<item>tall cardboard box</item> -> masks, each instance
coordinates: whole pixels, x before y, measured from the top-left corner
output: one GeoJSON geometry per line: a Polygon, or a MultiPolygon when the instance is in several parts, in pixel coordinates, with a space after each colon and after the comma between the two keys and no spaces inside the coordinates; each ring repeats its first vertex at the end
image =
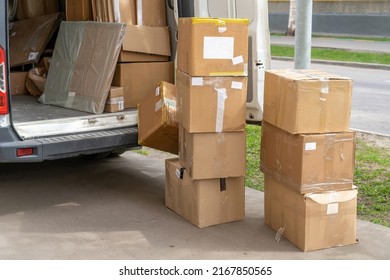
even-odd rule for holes
{"type": "Polygon", "coordinates": [[[66,0],[65,2],[66,16],[66,20],[69,21],[84,21],[93,20],[91,0],[66,0]]]}
{"type": "Polygon", "coordinates": [[[168,82],[173,84],[174,80],[174,67],[173,62],[151,62],[149,63],[118,63],[116,67],[115,73],[113,78],[112,85],[119,86],[124,88],[124,94],[125,108],[136,108],[141,101],[151,92],[154,92],[159,83],[162,81],[168,82]]]}
{"type": "Polygon", "coordinates": [[[180,94],[178,94],[181,114],[181,121],[186,129],[191,133],[200,132],[217,132],[242,131],[245,129],[246,119],[245,120],[246,108],[247,77],[192,77],[177,69],[176,80],[177,87],[180,94]]]}
{"type": "Polygon", "coordinates": [[[187,170],[192,179],[196,180],[201,179],[236,177],[246,176],[246,131],[214,133],[190,133],[181,125],[179,125],[179,161],[187,170]]]}
{"type": "Polygon", "coordinates": [[[165,202],[166,206],[192,223],[200,228],[225,223],[242,220],[245,215],[245,194],[244,177],[220,179],[194,180],[189,176],[188,171],[181,166],[177,159],[168,159],[166,165],[165,202]]]}
{"type": "Polygon", "coordinates": [[[273,178],[266,175],[264,185],[264,200],[265,222],[269,227],[276,231],[303,251],[309,251],[334,247],[356,244],[356,223],[357,189],[314,193],[303,195],[287,187],[273,178]]]}
{"type": "Polygon", "coordinates": [[[265,76],[264,101],[264,109],[263,120],[293,134],[302,133],[317,133],[340,132],[348,131],[350,122],[352,91],[352,82],[350,78],[310,69],[311,70],[267,70],[265,76]]]}
{"type": "Polygon", "coordinates": [[[28,72],[24,71],[25,72],[10,72],[10,87],[11,95],[22,95],[28,93],[26,86],[26,79],[28,72]]]}
{"type": "Polygon", "coordinates": [[[247,76],[248,60],[248,19],[231,19],[209,18],[179,18],[178,29],[178,53],[177,68],[191,76],[247,76]]]}
{"type": "Polygon", "coordinates": [[[18,3],[16,15],[16,18],[20,20],[32,18],[59,12],[58,5],[58,1],[56,0],[19,0],[18,3]]]}
{"type": "Polygon", "coordinates": [[[138,144],[174,154],[178,154],[178,125],[176,117],[176,104],[175,85],[165,82],[160,82],[155,92],[151,92],[138,106],[138,144]]]}
{"type": "Polygon", "coordinates": [[[349,132],[330,133],[320,134],[291,134],[266,122],[262,122],[262,136],[260,158],[261,156],[261,170],[265,173],[287,184],[289,187],[302,194],[311,192],[315,192],[346,189],[352,185],[354,173],[355,151],[355,132],[349,132]]]}
{"type": "Polygon", "coordinates": [[[167,26],[166,9],[166,5],[165,0],[137,0],[137,25],[151,26],[162,27],[167,26]]]}

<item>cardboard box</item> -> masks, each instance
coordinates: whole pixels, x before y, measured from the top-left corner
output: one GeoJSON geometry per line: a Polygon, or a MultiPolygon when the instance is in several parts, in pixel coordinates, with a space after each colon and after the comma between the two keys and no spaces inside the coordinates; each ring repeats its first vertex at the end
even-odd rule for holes
{"type": "Polygon", "coordinates": [[[118,87],[112,86],[110,89],[106,102],[104,110],[104,112],[116,112],[123,111],[124,109],[124,92],[122,87],[118,87]]]}
{"type": "Polygon", "coordinates": [[[66,14],[66,20],[69,21],[88,21],[93,19],[92,9],[92,5],[90,0],[66,0],[65,4],[66,14]]]}
{"type": "Polygon", "coordinates": [[[158,55],[141,53],[121,50],[120,54],[119,55],[118,62],[165,62],[169,61],[169,56],[166,56],[158,55]]]}
{"type": "Polygon", "coordinates": [[[179,158],[180,162],[188,171],[192,179],[204,179],[217,178],[238,177],[245,176],[246,172],[246,131],[233,132],[211,133],[190,133],[183,128],[183,126],[179,125],[179,158]]]}
{"type": "Polygon", "coordinates": [[[10,89],[11,95],[22,95],[28,93],[27,91],[26,84],[26,79],[28,72],[24,71],[22,72],[10,72],[10,89]]]}
{"type": "Polygon", "coordinates": [[[305,195],[300,194],[269,176],[265,176],[264,193],[265,223],[271,228],[276,231],[303,251],[309,251],[354,244],[357,243],[356,238],[356,219],[357,197],[357,188],[341,191],[335,191],[319,193],[313,193],[305,195]]]}
{"type": "Polygon", "coordinates": [[[58,7],[58,1],[56,0],[19,0],[18,3],[16,15],[16,18],[20,20],[32,18],[50,14],[59,12],[58,7]]]}
{"type": "Polygon", "coordinates": [[[137,0],[137,25],[164,27],[167,26],[166,11],[166,7],[165,0],[137,0]]]}
{"type": "Polygon", "coordinates": [[[113,23],[102,23],[87,21],[81,21],[77,22],[62,22],[56,43],[44,91],[39,100],[43,103],[92,113],[99,114],[103,112],[116,66],[121,44],[123,39],[125,24],[113,23]]]}
{"type": "Polygon", "coordinates": [[[138,144],[174,154],[178,154],[178,125],[176,117],[176,102],[175,85],[165,82],[161,82],[154,92],[150,92],[147,96],[138,106],[138,144]]]}
{"type": "Polygon", "coordinates": [[[289,185],[289,187],[302,194],[312,192],[346,189],[352,185],[354,174],[355,150],[355,132],[349,132],[332,133],[320,134],[291,134],[267,123],[263,121],[262,126],[261,150],[260,154],[261,158],[261,171],[289,185]]]}
{"type": "Polygon", "coordinates": [[[165,202],[166,206],[192,223],[200,228],[225,223],[242,220],[245,215],[245,194],[244,177],[220,179],[196,180],[191,179],[187,171],[180,164],[177,159],[168,159],[166,165],[165,202]]]}
{"type": "Polygon", "coordinates": [[[294,134],[301,133],[316,133],[341,132],[349,130],[351,108],[352,88],[352,81],[348,78],[316,70],[268,70],[265,75],[264,104],[264,109],[263,120],[280,128],[294,134]]]}
{"type": "Polygon", "coordinates": [[[247,76],[248,60],[248,19],[227,19],[205,18],[179,18],[178,29],[178,47],[177,68],[182,71],[192,76],[247,76]]]}
{"type": "Polygon", "coordinates": [[[125,104],[125,108],[136,108],[141,101],[151,92],[154,92],[156,87],[162,80],[170,83],[174,83],[174,67],[173,62],[150,62],[148,63],[118,63],[116,69],[112,84],[115,86],[120,86],[124,88],[125,104]]]}
{"type": "Polygon", "coordinates": [[[59,13],[57,13],[14,22],[10,31],[9,43],[10,57],[10,67],[18,66],[21,65],[38,63],[41,55],[53,34],[57,29],[61,21],[61,17],[59,13]]]}
{"type": "Polygon", "coordinates": [[[93,0],[91,1],[93,19],[94,21],[103,22],[110,22],[125,23],[130,25],[134,25],[137,23],[136,12],[136,0],[93,0]]]}
{"type": "Polygon", "coordinates": [[[180,114],[183,125],[189,132],[215,132],[242,131],[245,129],[246,117],[247,77],[192,77],[177,69],[176,80],[179,93],[180,114]]]}
{"type": "Polygon", "coordinates": [[[153,27],[145,26],[127,25],[122,49],[125,51],[137,52],[151,54],[166,56],[171,56],[169,31],[167,27],[153,27]]]}

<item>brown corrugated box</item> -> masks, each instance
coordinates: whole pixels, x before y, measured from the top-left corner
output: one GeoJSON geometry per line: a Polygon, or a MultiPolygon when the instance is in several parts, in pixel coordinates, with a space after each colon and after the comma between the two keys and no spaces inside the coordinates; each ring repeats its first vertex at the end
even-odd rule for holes
{"type": "Polygon", "coordinates": [[[20,20],[25,19],[37,17],[44,15],[46,15],[59,12],[58,11],[58,1],[56,0],[19,0],[18,3],[17,9],[16,18],[20,20]]]}
{"type": "Polygon", "coordinates": [[[264,109],[263,120],[280,128],[294,134],[299,133],[314,133],[341,132],[349,130],[351,108],[352,88],[352,81],[348,78],[316,70],[268,70],[265,74],[264,105],[264,109]]]}
{"type": "Polygon", "coordinates": [[[12,28],[10,31],[9,43],[10,57],[10,67],[28,64],[38,63],[41,55],[53,34],[57,29],[61,20],[61,15],[57,12],[56,14],[52,14],[13,22],[12,28]]]}
{"type": "Polygon", "coordinates": [[[66,0],[65,2],[66,16],[66,20],[69,21],[85,21],[92,20],[93,18],[92,9],[92,5],[90,0],[66,0]]]}
{"type": "Polygon", "coordinates": [[[278,236],[282,236],[291,242],[303,251],[309,251],[354,244],[357,243],[356,236],[356,219],[357,197],[357,188],[341,191],[335,191],[319,193],[313,193],[305,195],[300,194],[269,176],[265,176],[264,191],[264,200],[265,222],[271,228],[276,231],[278,236]]]}
{"type": "Polygon", "coordinates": [[[169,61],[169,56],[156,55],[152,54],[149,54],[137,52],[124,51],[122,49],[119,55],[118,62],[165,62],[169,61]]]}
{"type": "Polygon", "coordinates": [[[122,87],[119,87],[111,86],[106,102],[104,110],[104,112],[116,112],[123,111],[124,109],[124,92],[122,87]]]}
{"type": "Polygon", "coordinates": [[[192,179],[200,179],[221,178],[245,176],[246,172],[246,131],[214,133],[190,133],[184,129],[182,125],[179,125],[179,158],[180,162],[188,171],[192,179]]]}
{"type": "Polygon", "coordinates": [[[112,84],[115,86],[120,86],[124,88],[125,108],[136,108],[138,105],[150,92],[154,92],[156,87],[162,80],[170,83],[174,82],[173,62],[150,62],[148,63],[117,63],[116,69],[112,84]]]}
{"type": "Polygon", "coordinates": [[[137,5],[137,25],[154,26],[162,27],[167,26],[166,11],[166,7],[165,0],[137,0],[136,7],[137,5]]]}
{"type": "Polygon", "coordinates": [[[262,125],[261,150],[260,154],[261,158],[261,170],[265,173],[287,184],[291,188],[300,193],[318,192],[321,191],[346,189],[352,185],[354,173],[355,149],[355,132],[349,132],[332,133],[320,134],[291,134],[264,121],[262,125]]]}
{"type": "Polygon", "coordinates": [[[125,24],[113,23],[102,23],[86,21],[70,22],[62,22],[53,55],[44,91],[39,100],[43,103],[93,113],[99,114],[103,112],[115,70],[116,64],[124,34],[125,24]]]}
{"type": "Polygon", "coordinates": [[[24,71],[25,72],[10,72],[10,89],[11,95],[22,95],[27,93],[26,83],[26,79],[28,72],[24,71]]]}
{"type": "Polygon", "coordinates": [[[127,25],[122,49],[125,51],[137,52],[151,54],[166,56],[171,56],[170,46],[170,42],[169,31],[167,27],[151,27],[147,26],[127,25]]]}
{"type": "Polygon", "coordinates": [[[245,129],[246,119],[245,120],[246,108],[247,77],[192,77],[177,69],[176,82],[179,92],[179,100],[181,115],[181,121],[188,132],[213,132],[242,131],[245,129]]]}
{"type": "Polygon", "coordinates": [[[161,82],[154,92],[150,92],[147,96],[138,106],[138,144],[174,154],[178,154],[178,125],[176,117],[176,102],[175,85],[165,82],[161,82]]]}
{"type": "Polygon", "coordinates": [[[229,178],[223,179],[194,180],[190,178],[187,170],[183,169],[177,159],[168,159],[166,165],[165,202],[166,206],[192,223],[200,228],[225,223],[242,220],[245,215],[245,194],[244,177],[229,178]]]}
{"type": "Polygon", "coordinates": [[[178,49],[177,68],[182,71],[192,76],[247,76],[248,60],[248,19],[227,19],[205,18],[179,18],[178,29],[178,49]]]}

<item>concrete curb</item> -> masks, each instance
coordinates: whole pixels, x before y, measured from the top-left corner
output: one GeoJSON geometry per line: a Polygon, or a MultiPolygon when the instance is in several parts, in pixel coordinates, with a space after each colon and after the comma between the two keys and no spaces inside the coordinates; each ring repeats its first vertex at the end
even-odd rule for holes
{"type": "MultiPolygon", "coordinates": [[[[365,63],[351,62],[332,61],[326,60],[316,60],[314,59],[310,61],[313,63],[323,64],[334,65],[361,68],[376,69],[381,70],[390,70],[390,65],[376,64],[365,63]]],[[[293,61],[294,59],[289,57],[285,57],[273,56],[271,58],[275,60],[289,61],[293,61]]]]}

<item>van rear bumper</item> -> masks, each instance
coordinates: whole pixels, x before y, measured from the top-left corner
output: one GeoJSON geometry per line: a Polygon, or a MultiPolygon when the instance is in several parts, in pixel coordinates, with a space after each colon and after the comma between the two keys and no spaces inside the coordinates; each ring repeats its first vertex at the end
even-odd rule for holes
{"type": "Polygon", "coordinates": [[[11,127],[1,129],[0,134],[2,136],[0,139],[0,163],[25,162],[40,162],[46,160],[51,160],[64,158],[110,151],[114,151],[120,149],[130,149],[138,147],[138,131],[136,126],[129,127],[91,132],[57,136],[51,137],[26,140],[18,140],[13,132],[11,127]],[[17,150],[22,148],[32,148],[33,153],[32,155],[17,157],[17,150]]]}

